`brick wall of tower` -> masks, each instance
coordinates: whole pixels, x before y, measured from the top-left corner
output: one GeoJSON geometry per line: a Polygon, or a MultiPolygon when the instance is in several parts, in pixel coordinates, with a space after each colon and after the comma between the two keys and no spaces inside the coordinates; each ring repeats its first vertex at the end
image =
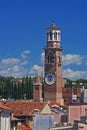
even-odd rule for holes
{"type": "Polygon", "coordinates": [[[55,84],[54,84],[50,86],[49,87],[46,83],[44,86],[44,100],[47,101],[49,100],[54,101],[56,100],[56,93],[55,95],[56,91],[55,84]]]}
{"type": "Polygon", "coordinates": [[[45,52],[45,62],[44,67],[45,77],[49,76],[47,75],[51,73],[54,75],[55,75],[55,80],[56,78],[55,84],[53,81],[53,84],[49,83],[50,81],[48,77],[48,83],[47,81],[45,82],[44,83],[44,99],[45,101],[49,100],[53,100],[59,102],[61,102],[62,98],[62,85],[63,87],[62,82],[62,51],[63,49],[59,46],[61,46],[60,35],[60,28],[58,27],[53,23],[50,27],[47,28],[47,45],[45,49],[44,48],[45,52]],[[57,35],[55,36],[57,36],[55,40],[54,34],[56,33],[57,35]]]}
{"type": "Polygon", "coordinates": [[[54,62],[53,64],[47,64],[47,57],[49,50],[50,49],[46,48],[45,53],[45,76],[49,73],[54,73],[56,77],[56,80],[54,84],[50,86],[45,83],[44,84],[44,99],[45,101],[49,100],[53,100],[59,102],[61,102],[62,98],[62,86],[63,88],[62,81],[62,68],[61,63],[62,65],[62,59],[61,62],[60,64],[58,64],[58,58],[57,60],[58,56],[62,56],[62,55],[61,51],[56,50],[56,48],[54,51],[54,49],[50,51],[53,51],[53,55],[55,55],[54,62]]]}
{"type": "Polygon", "coordinates": [[[38,85],[34,85],[33,88],[33,100],[37,102],[39,102],[42,98],[42,86],[38,85]]]}
{"type": "MultiPolygon", "coordinates": [[[[56,100],[57,102],[61,102],[62,98],[62,67],[60,63],[60,65],[56,64],[56,100]]],[[[58,58],[57,60],[58,55],[62,55],[61,54],[60,52],[56,52],[56,56],[57,54],[56,59],[56,63],[58,63],[58,58]]]]}

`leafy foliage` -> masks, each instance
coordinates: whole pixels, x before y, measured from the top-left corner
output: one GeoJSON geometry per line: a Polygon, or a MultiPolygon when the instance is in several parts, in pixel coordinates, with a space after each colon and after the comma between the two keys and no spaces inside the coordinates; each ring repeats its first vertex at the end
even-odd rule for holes
{"type": "Polygon", "coordinates": [[[0,97],[3,98],[9,98],[20,99],[24,99],[24,98],[28,99],[32,99],[33,95],[33,78],[27,76],[22,78],[23,79],[15,79],[12,77],[6,77],[8,78],[0,76],[0,97]]]}
{"type": "Polygon", "coordinates": [[[66,82],[64,87],[68,88],[75,87],[73,88],[78,87],[83,87],[83,85],[86,89],[87,87],[87,80],[85,79],[81,79],[74,81],[73,81],[69,79],[64,79],[66,82]]]}
{"type": "MultiPolygon", "coordinates": [[[[35,82],[36,77],[33,78],[29,77],[27,75],[21,79],[16,79],[13,77],[4,77],[0,76],[0,98],[14,98],[15,100],[18,99],[32,99],[33,97],[33,82],[35,82]]],[[[64,87],[69,88],[73,87],[71,86],[75,87],[79,87],[79,86],[87,88],[87,80],[83,79],[78,79],[80,80],[73,81],[69,79],[64,79],[66,82],[64,87]]],[[[42,82],[42,95],[44,98],[44,82],[42,82]]]]}

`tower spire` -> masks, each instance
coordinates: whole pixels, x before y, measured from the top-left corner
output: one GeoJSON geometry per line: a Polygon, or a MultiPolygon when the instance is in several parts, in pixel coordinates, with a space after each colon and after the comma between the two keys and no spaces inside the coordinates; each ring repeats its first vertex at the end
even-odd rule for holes
{"type": "Polygon", "coordinates": [[[40,77],[38,73],[37,72],[36,79],[36,83],[42,83],[40,81],[40,77]]]}

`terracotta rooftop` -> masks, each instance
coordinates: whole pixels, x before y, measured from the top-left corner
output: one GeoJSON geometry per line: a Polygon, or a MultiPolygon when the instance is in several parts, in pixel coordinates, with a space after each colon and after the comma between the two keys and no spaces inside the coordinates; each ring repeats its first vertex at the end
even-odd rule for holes
{"type": "Polygon", "coordinates": [[[33,110],[35,109],[39,109],[41,111],[45,105],[45,103],[37,102],[21,101],[15,101],[11,102],[8,102],[6,105],[5,103],[6,107],[10,107],[14,112],[14,114],[13,112],[14,116],[32,116],[33,114],[33,110]]]}
{"type": "Polygon", "coordinates": [[[0,107],[1,109],[12,110],[12,109],[4,105],[0,104],[0,107]]]}
{"type": "Polygon", "coordinates": [[[18,128],[20,130],[30,130],[32,129],[24,125],[19,125],[18,128]]]}
{"type": "Polygon", "coordinates": [[[60,103],[53,101],[52,101],[48,103],[50,107],[55,106],[53,105],[60,106],[60,103]]]}

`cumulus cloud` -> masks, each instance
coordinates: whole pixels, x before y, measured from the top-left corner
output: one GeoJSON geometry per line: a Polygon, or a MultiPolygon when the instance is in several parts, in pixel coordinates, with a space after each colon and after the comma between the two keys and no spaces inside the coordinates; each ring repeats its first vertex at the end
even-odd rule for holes
{"type": "MultiPolygon", "coordinates": [[[[1,59],[0,64],[0,75],[7,77],[9,76],[18,77],[22,77],[26,75],[27,73],[31,76],[36,76],[37,72],[41,77],[43,74],[43,66],[35,65],[32,66],[31,69],[26,68],[25,64],[26,66],[29,62],[29,60],[28,56],[30,52],[29,50],[26,50],[24,51],[20,54],[22,56],[19,58],[9,58],[1,59]]],[[[44,54],[40,55],[43,57],[44,54]]]]}
{"type": "MultiPolygon", "coordinates": [[[[7,58],[3,59],[0,61],[0,72],[6,71],[4,72],[6,72],[12,68],[10,67],[12,67],[17,64],[20,64],[20,59],[14,58],[8,58],[6,59],[7,58]]],[[[1,73],[0,73],[1,76],[3,74],[1,73]]]]}
{"type": "Polygon", "coordinates": [[[43,77],[44,67],[43,66],[35,65],[31,68],[31,72],[30,70],[29,73],[31,76],[36,76],[37,73],[41,76],[43,77]]]}
{"type": "Polygon", "coordinates": [[[17,64],[21,61],[19,59],[15,58],[6,58],[8,59],[3,59],[1,60],[1,64],[8,65],[12,65],[17,64]]]}
{"type": "Polygon", "coordinates": [[[24,65],[23,66],[28,64],[28,60],[24,60],[22,61],[21,61],[20,65],[24,65]]]}
{"type": "Polygon", "coordinates": [[[65,70],[63,70],[63,78],[73,79],[71,80],[79,79],[84,78],[82,79],[87,79],[87,71],[73,71],[72,69],[68,68],[65,70]]]}
{"type": "MultiPolygon", "coordinates": [[[[32,66],[31,65],[31,70],[29,66],[29,68],[26,68],[26,65],[28,65],[30,61],[29,62],[29,57],[30,51],[28,50],[26,50],[21,53],[21,57],[19,58],[7,58],[1,59],[0,64],[0,75],[8,77],[7,76],[19,77],[23,77],[24,75],[29,74],[29,76],[36,76],[37,73],[41,76],[43,77],[44,75],[44,65],[41,66],[41,65],[36,64],[32,66]]],[[[78,79],[83,78],[87,79],[87,71],[80,71],[82,70],[78,71],[77,70],[75,71],[71,70],[73,69],[67,68],[67,67],[71,67],[67,65],[69,65],[73,64],[76,65],[85,64],[85,66],[87,62],[87,58],[85,55],[84,57],[76,54],[65,54],[67,55],[63,55],[63,65],[65,65],[66,66],[67,69],[63,70],[63,78],[76,79],[74,80],[78,79]]],[[[40,59],[43,64],[44,62],[44,57],[45,53],[43,51],[40,56],[40,59]]]]}
{"type": "Polygon", "coordinates": [[[62,56],[63,61],[63,65],[67,65],[72,64],[80,65],[82,62],[83,57],[79,55],[75,54],[67,54],[62,56]]]}
{"type": "Polygon", "coordinates": [[[19,72],[21,69],[22,68],[18,65],[16,65],[12,67],[12,71],[15,72],[19,72]]]}
{"type": "Polygon", "coordinates": [[[86,66],[87,64],[87,54],[84,59],[84,62],[86,66]]]}
{"type": "Polygon", "coordinates": [[[21,55],[21,56],[23,59],[27,57],[27,56],[30,52],[30,50],[26,50],[22,52],[21,55]]]}
{"type": "Polygon", "coordinates": [[[41,62],[44,63],[45,53],[43,51],[41,54],[41,62]]]}
{"type": "Polygon", "coordinates": [[[31,52],[28,50],[24,51],[21,53],[21,58],[6,58],[1,60],[0,63],[0,75],[8,77],[7,76],[19,77],[22,77],[26,74],[28,70],[26,69],[25,65],[27,65],[29,61],[27,59],[27,55],[31,52]]]}

